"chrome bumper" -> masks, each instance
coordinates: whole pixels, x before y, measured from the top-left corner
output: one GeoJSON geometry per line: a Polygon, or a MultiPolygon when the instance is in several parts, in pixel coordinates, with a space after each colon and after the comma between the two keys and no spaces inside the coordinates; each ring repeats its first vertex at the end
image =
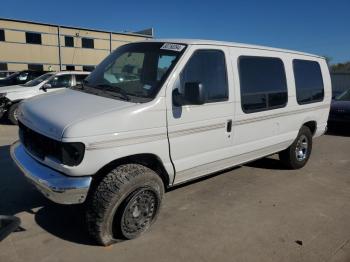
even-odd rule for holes
{"type": "Polygon", "coordinates": [[[46,197],[54,202],[61,204],[74,204],[83,203],[86,198],[92,179],[90,176],[84,177],[68,177],[50,168],[43,165],[31,157],[26,151],[23,145],[19,142],[15,142],[11,147],[11,156],[14,161],[31,183],[35,185],[38,190],[46,196],[46,197]]]}

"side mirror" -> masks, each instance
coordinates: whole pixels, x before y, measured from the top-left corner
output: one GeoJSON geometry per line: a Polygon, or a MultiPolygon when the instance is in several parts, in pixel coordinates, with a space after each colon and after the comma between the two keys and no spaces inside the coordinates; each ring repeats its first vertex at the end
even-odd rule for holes
{"type": "Polygon", "coordinates": [[[39,89],[42,90],[45,92],[48,91],[46,90],[52,87],[51,84],[47,83],[45,84],[39,89]]]}
{"type": "Polygon", "coordinates": [[[182,95],[177,88],[173,92],[173,104],[177,106],[188,105],[201,105],[205,103],[205,92],[203,84],[199,82],[186,82],[184,88],[184,92],[182,95]]]}

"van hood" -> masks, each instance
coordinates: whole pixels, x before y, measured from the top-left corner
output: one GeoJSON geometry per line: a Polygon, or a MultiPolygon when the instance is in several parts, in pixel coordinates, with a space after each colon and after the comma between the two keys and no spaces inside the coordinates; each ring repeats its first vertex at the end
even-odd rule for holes
{"type": "Polygon", "coordinates": [[[0,93],[4,93],[21,92],[28,90],[26,89],[31,89],[31,87],[27,87],[18,85],[14,85],[10,86],[6,86],[0,87],[0,93]]]}
{"type": "MultiPolygon", "coordinates": [[[[18,120],[28,127],[38,132],[54,139],[59,140],[63,137],[66,129],[76,123],[89,119],[94,118],[112,111],[119,110],[136,105],[133,103],[112,99],[82,92],[69,89],[64,89],[62,90],[34,97],[26,100],[20,104],[18,120]]],[[[74,136],[78,136],[95,135],[90,133],[85,129],[80,129],[78,134],[74,134],[74,136]]]]}

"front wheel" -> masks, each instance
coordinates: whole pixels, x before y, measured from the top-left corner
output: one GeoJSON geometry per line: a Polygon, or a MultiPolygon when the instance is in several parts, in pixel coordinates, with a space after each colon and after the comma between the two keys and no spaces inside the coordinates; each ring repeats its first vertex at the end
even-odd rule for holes
{"type": "Polygon", "coordinates": [[[156,219],[160,208],[162,197],[164,193],[164,186],[160,177],[152,170],[144,166],[137,164],[124,164],[114,169],[103,178],[92,192],[87,203],[87,211],[86,215],[89,234],[100,244],[106,246],[116,242],[121,239],[132,239],[137,237],[149,229],[156,219]]]}
{"type": "Polygon", "coordinates": [[[279,153],[280,160],[282,160],[288,168],[293,169],[299,169],[305,166],[311,154],[312,148],[312,134],[309,128],[305,126],[303,126],[300,130],[297,137],[291,146],[285,150],[279,153]]]}
{"type": "Polygon", "coordinates": [[[12,105],[11,106],[8,112],[8,118],[10,122],[14,125],[17,125],[18,123],[18,109],[19,103],[16,103],[12,105]]]}

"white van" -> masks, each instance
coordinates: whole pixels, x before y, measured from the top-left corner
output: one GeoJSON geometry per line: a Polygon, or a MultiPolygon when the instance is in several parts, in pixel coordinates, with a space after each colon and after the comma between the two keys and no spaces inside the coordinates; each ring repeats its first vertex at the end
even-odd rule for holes
{"type": "Polygon", "coordinates": [[[68,71],[64,71],[62,72],[53,72],[47,73],[36,78],[26,83],[20,85],[16,85],[6,86],[0,87],[0,118],[6,113],[7,117],[13,124],[17,124],[17,114],[19,102],[25,99],[42,94],[50,92],[54,92],[59,90],[63,88],[66,88],[80,84],[87,76],[90,72],[68,71]]]}
{"type": "Polygon", "coordinates": [[[153,40],[124,45],[116,50],[97,66],[80,87],[61,91],[28,100],[21,104],[19,114],[20,140],[11,147],[12,157],[28,179],[48,198],[55,202],[65,204],[85,203],[88,229],[92,236],[102,245],[108,245],[121,238],[132,239],[145,232],[156,219],[165,189],[224,169],[277,153],[289,168],[295,169],[303,167],[311,155],[312,139],[325,133],[331,100],[331,81],[326,61],[323,57],[293,51],[233,43],[198,40],[153,40]]]}

